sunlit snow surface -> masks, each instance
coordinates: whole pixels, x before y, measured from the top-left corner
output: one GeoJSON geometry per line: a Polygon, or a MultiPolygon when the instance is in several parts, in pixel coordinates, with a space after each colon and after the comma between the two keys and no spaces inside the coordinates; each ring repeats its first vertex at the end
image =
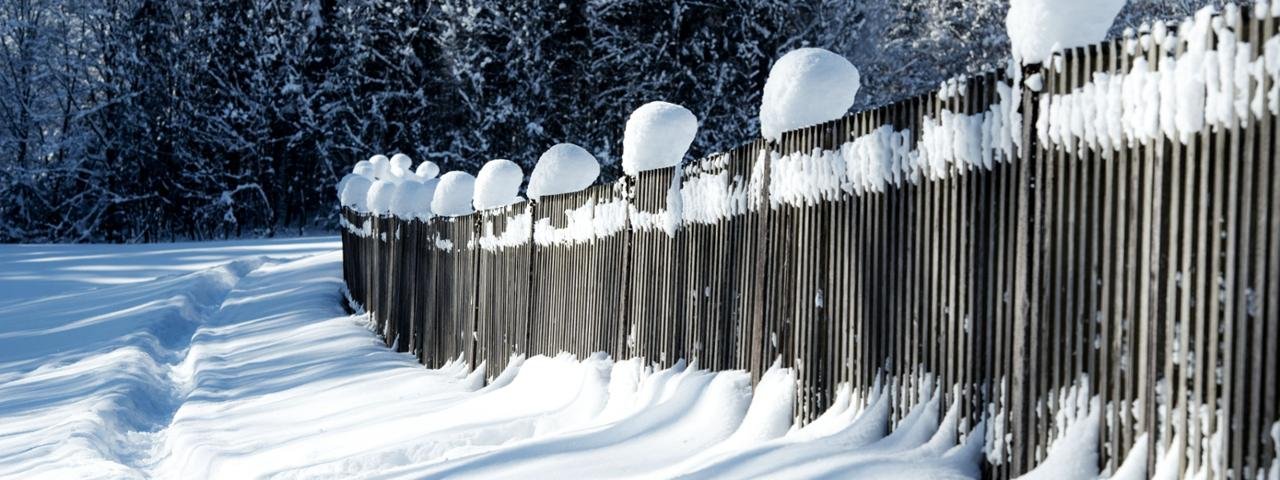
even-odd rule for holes
{"type": "Polygon", "coordinates": [[[333,238],[276,241],[128,246],[0,247],[0,262],[14,267],[2,273],[0,319],[0,478],[611,478],[746,478],[750,477],[967,478],[977,476],[982,434],[957,439],[954,414],[949,416],[934,393],[889,433],[889,395],[855,398],[846,389],[829,413],[803,429],[790,426],[794,382],[788,369],[771,369],[753,392],[745,372],[709,372],[689,363],[657,371],[638,360],[616,361],[601,354],[580,360],[567,355],[514,360],[508,370],[485,382],[462,362],[425,370],[410,355],[389,352],[359,316],[346,316],[341,308],[340,256],[333,238]]]}

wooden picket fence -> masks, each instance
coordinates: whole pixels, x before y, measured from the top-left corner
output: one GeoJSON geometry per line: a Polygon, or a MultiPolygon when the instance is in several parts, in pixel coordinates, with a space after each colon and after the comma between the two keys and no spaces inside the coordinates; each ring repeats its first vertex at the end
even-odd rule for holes
{"type": "MultiPolygon", "coordinates": [[[[866,393],[879,381],[895,396],[892,419],[897,423],[917,400],[922,378],[931,378],[945,393],[943,405],[959,401],[963,427],[986,420],[990,478],[1010,478],[1035,468],[1062,432],[1061,412],[1074,419],[1072,395],[1081,391],[1099,400],[1099,468],[1113,472],[1143,434],[1151,441],[1145,460],[1152,473],[1165,450],[1175,452],[1178,471],[1220,478],[1253,478],[1276,459],[1271,430],[1280,418],[1280,170],[1274,162],[1275,116],[1265,108],[1239,122],[1205,127],[1185,142],[1163,139],[1098,146],[1081,139],[1046,143],[1036,130],[1049,96],[1078,92],[1101,73],[1123,76],[1141,58],[1152,64],[1182,55],[1182,46],[1123,39],[1065,52],[1061,60],[1025,69],[1021,78],[1039,75],[1044,87],[1035,92],[1000,73],[954,81],[950,93],[931,93],[786,134],[779,142],[758,141],[675,169],[650,171],[609,184],[461,217],[411,221],[344,210],[344,273],[352,301],[366,308],[389,342],[414,353],[429,367],[460,359],[497,376],[512,355],[606,352],[616,358],[642,357],[661,366],[695,358],[701,368],[747,370],[757,379],[777,358],[797,373],[797,422],[820,416],[842,383],[866,393]],[[913,150],[921,150],[924,132],[946,115],[993,120],[1003,106],[1021,112],[1021,125],[1006,126],[1021,140],[1012,150],[1001,150],[987,128],[973,130],[981,158],[929,166],[897,158],[882,165],[888,172],[854,188],[836,183],[789,196],[796,175],[819,180],[843,147],[878,132],[898,134],[913,150]]],[[[1278,30],[1274,16],[1236,12],[1223,18],[1235,38],[1209,31],[1211,45],[1233,40],[1257,60],[1278,30]]],[[[1252,76],[1247,88],[1267,93],[1275,77],[1252,76]]]]}

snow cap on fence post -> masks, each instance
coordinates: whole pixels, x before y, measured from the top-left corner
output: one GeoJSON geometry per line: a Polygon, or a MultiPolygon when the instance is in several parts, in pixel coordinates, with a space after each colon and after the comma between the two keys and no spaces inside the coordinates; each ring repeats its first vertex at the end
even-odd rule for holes
{"type": "Polygon", "coordinates": [[[419,210],[415,213],[420,220],[428,220],[435,216],[434,201],[434,195],[440,180],[439,178],[432,178],[422,182],[423,188],[420,200],[415,200],[419,206],[419,210]]]}
{"type": "Polygon", "coordinates": [[[1011,45],[1011,51],[1014,59],[1024,64],[1040,63],[1048,59],[1054,51],[1083,46],[1103,41],[1110,27],[1127,0],[1011,0],[1005,22],[1011,45]]]}
{"type": "Polygon", "coordinates": [[[415,173],[419,180],[423,182],[434,179],[439,175],[439,167],[433,162],[424,160],[416,169],[415,173]]]}
{"type": "Polygon", "coordinates": [[[472,202],[475,183],[475,178],[466,172],[452,171],[442,175],[436,187],[431,204],[434,214],[445,216],[459,216],[473,213],[472,202]]]}
{"type": "Polygon", "coordinates": [[[391,206],[398,187],[398,183],[385,179],[381,179],[373,182],[369,190],[367,204],[368,208],[373,214],[380,215],[387,215],[391,213],[391,206]]]}
{"type": "Polygon", "coordinates": [[[503,159],[496,159],[488,162],[477,172],[474,194],[474,205],[476,210],[481,210],[500,207],[519,202],[521,198],[518,193],[524,177],[523,171],[516,163],[503,159]]]}
{"type": "Polygon", "coordinates": [[[369,160],[373,168],[373,177],[375,180],[388,178],[390,174],[390,164],[389,159],[385,156],[380,154],[372,156],[369,160]]]}
{"type": "Polygon", "coordinates": [[[392,202],[391,211],[395,216],[407,220],[426,217],[430,215],[430,204],[432,200],[433,189],[429,189],[424,183],[411,179],[407,179],[399,184],[392,202]]]}
{"type": "Polygon", "coordinates": [[[345,175],[336,183],[335,187],[337,195],[339,198],[339,202],[341,202],[341,196],[346,184],[352,179],[359,176],[359,175],[352,173],[345,175]]]}
{"type": "Polygon", "coordinates": [[[842,56],[821,48],[800,48],[787,53],[777,60],[772,67],[764,88],[760,116],[760,125],[762,137],[768,140],[778,141],[783,132],[834,120],[843,117],[853,105],[860,86],[860,77],[857,68],[842,56]]]}
{"type": "Polygon", "coordinates": [[[374,168],[372,163],[367,160],[361,160],[354,165],[351,173],[369,178],[374,177],[374,168]]]}
{"type": "Polygon", "coordinates": [[[662,101],[656,101],[645,104],[632,112],[625,126],[622,157],[622,166],[625,173],[632,176],[644,171],[670,167],[677,165],[682,161],[697,133],[698,121],[694,114],[682,106],[662,101]]]}
{"type": "Polygon", "coordinates": [[[342,206],[351,208],[357,212],[368,213],[368,194],[373,182],[370,178],[364,176],[356,175],[343,183],[340,193],[340,202],[342,206]]]}
{"type": "Polygon", "coordinates": [[[390,158],[390,172],[392,176],[398,179],[404,179],[415,173],[411,170],[412,163],[412,159],[408,156],[402,153],[397,153],[390,158]]]}
{"type": "Polygon", "coordinates": [[[562,143],[553,146],[541,155],[531,175],[527,191],[528,196],[535,200],[542,196],[574,192],[582,190],[593,184],[599,175],[599,163],[593,155],[581,147],[570,143],[562,143]]]}

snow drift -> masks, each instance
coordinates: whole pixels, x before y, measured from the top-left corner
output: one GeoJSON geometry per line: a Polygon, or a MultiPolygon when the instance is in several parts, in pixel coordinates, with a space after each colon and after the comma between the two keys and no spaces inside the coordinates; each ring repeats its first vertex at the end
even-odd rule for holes
{"type": "Polygon", "coordinates": [[[682,106],[660,101],[645,104],[632,112],[626,124],[623,143],[622,166],[626,175],[635,175],[639,172],[675,166],[679,164],[695,138],[698,127],[697,118],[688,110],[682,106]]]}
{"type": "Polygon", "coordinates": [[[821,48],[801,48],[789,52],[776,61],[771,69],[764,88],[760,117],[761,134],[765,139],[777,141],[783,132],[840,118],[852,107],[861,84],[858,70],[844,57],[821,48]]]}
{"type": "MultiPolygon", "coordinates": [[[[371,330],[367,316],[345,316],[333,296],[342,286],[341,257],[332,241],[318,255],[298,239],[304,259],[282,244],[205,243],[190,249],[146,245],[152,253],[108,256],[146,262],[119,266],[124,271],[157,270],[155,279],[0,307],[0,313],[13,322],[0,322],[0,459],[0,477],[99,478],[481,478],[752,477],[933,475],[937,478],[976,478],[978,462],[972,442],[956,445],[954,414],[940,421],[940,396],[922,388],[921,400],[893,433],[888,429],[889,395],[852,399],[847,387],[827,414],[804,428],[792,428],[795,374],[775,365],[754,389],[744,371],[712,372],[681,361],[662,369],[642,359],[616,360],[602,354],[516,357],[483,387],[484,371],[459,360],[425,370],[413,356],[389,351],[371,330]],[[176,275],[163,274],[193,252],[222,259],[216,266],[176,275]]],[[[63,250],[58,255],[92,263],[104,255],[79,255],[63,250]]]]}

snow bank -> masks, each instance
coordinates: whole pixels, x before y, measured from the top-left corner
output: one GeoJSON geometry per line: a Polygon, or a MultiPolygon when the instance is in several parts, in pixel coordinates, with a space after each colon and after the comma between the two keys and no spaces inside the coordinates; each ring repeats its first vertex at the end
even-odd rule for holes
{"type": "Polygon", "coordinates": [[[371,157],[369,161],[373,169],[373,177],[375,180],[380,179],[386,179],[390,177],[391,164],[389,160],[386,156],[379,154],[371,157]]]}
{"type": "MultiPolygon", "coordinates": [[[[1280,480],[1280,421],[1277,421],[1272,425],[1271,432],[1272,443],[1275,450],[1269,475],[1267,480],[1280,480]]],[[[1262,475],[1258,475],[1260,478],[1262,475]]]]}
{"type": "Polygon", "coordinates": [[[1061,390],[1058,395],[1060,408],[1056,413],[1054,420],[1058,436],[1050,445],[1047,455],[1036,468],[1018,478],[1022,480],[1054,479],[1059,480],[1092,480],[1098,477],[1098,453],[1099,423],[1102,407],[1101,397],[1090,397],[1088,378],[1082,375],[1071,387],[1061,390]]]}
{"type": "Polygon", "coordinates": [[[344,184],[340,194],[340,201],[342,206],[348,207],[360,212],[369,212],[368,204],[369,192],[373,183],[368,177],[362,176],[358,176],[349,180],[344,184]]]}
{"type": "Polygon", "coordinates": [[[378,215],[386,215],[391,213],[391,208],[398,186],[396,183],[390,180],[378,180],[373,183],[368,192],[367,208],[371,212],[378,215]]]}
{"type": "Polygon", "coordinates": [[[562,143],[549,148],[539,159],[530,177],[527,193],[530,198],[536,199],[542,196],[574,192],[585,189],[595,182],[599,174],[599,164],[596,158],[580,146],[569,143],[562,143]]]}
{"type": "Polygon", "coordinates": [[[859,72],[846,58],[827,50],[818,48],[800,48],[787,53],[774,64],[764,87],[760,118],[761,133],[764,139],[778,141],[783,132],[840,118],[853,106],[860,84],[859,72]]]}
{"type": "Polygon", "coordinates": [[[391,213],[403,219],[420,219],[425,220],[431,217],[431,205],[434,188],[429,188],[424,183],[408,179],[400,184],[392,201],[391,213]]]}
{"type": "Polygon", "coordinates": [[[475,185],[475,178],[470,174],[459,171],[451,171],[441,177],[434,192],[431,206],[435,214],[446,216],[459,216],[468,214],[473,212],[472,201],[475,185]]]}
{"type": "Polygon", "coordinates": [[[1088,45],[1104,40],[1107,32],[1126,0],[1011,0],[1005,23],[1011,42],[1011,48],[1014,58],[1025,64],[1044,62],[1054,51],[1088,45]]]}
{"type": "Polygon", "coordinates": [[[372,163],[367,160],[362,160],[353,165],[352,173],[358,175],[372,178],[374,175],[374,168],[372,163]]]}
{"type": "Polygon", "coordinates": [[[415,173],[419,180],[424,182],[436,178],[439,174],[439,167],[434,162],[428,161],[423,161],[416,169],[415,173]]]}
{"type": "Polygon", "coordinates": [[[408,156],[402,153],[397,153],[390,158],[390,173],[393,177],[402,179],[408,177],[414,173],[411,167],[412,163],[412,159],[408,156]]]}
{"type": "Polygon", "coordinates": [[[516,163],[503,159],[495,159],[486,163],[476,175],[474,191],[474,205],[477,210],[481,210],[505,206],[518,202],[522,199],[518,194],[519,188],[523,180],[523,171],[516,163]]]}
{"type": "Polygon", "coordinates": [[[792,427],[796,385],[794,373],[791,369],[781,367],[780,359],[776,359],[774,363],[762,376],[754,391],[751,403],[741,424],[733,434],[723,442],[716,445],[716,449],[724,451],[749,447],[759,443],[783,437],[792,427]]]}
{"type": "Polygon", "coordinates": [[[687,109],[679,105],[658,101],[645,104],[633,111],[626,124],[623,143],[622,166],[626,175],[635,175],[640,172],[674,166],[680,163],[696,135],[698,124],[697,118],[687,109]]]}
{"type": "Polygon", "coordinates": [[[1147,457],[1149,450],[1148,435],[1144,433],[1136,438],[1128,454],[1118,469],[1109,477],[1102,477],[1111,480],[1144,480],[1149,478],[1147,474],[1147,457]]]}

